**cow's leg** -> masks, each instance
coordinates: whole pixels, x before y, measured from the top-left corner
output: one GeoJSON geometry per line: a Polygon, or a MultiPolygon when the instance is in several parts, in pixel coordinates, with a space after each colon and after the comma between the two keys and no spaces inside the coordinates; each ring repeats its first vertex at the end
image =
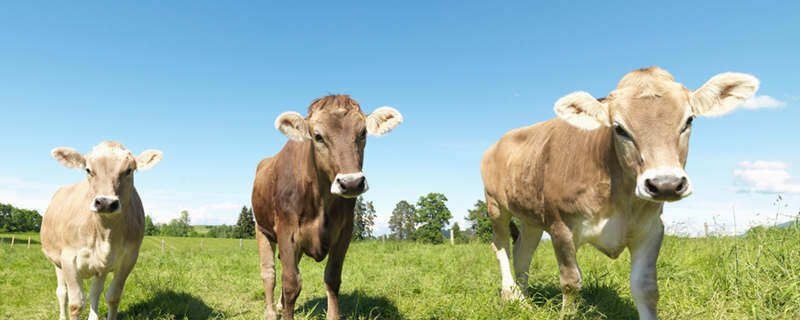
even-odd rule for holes
{"type": "Polygon", "coordinates": [[[289,320],[293,319],[294,309],[296,300],[301,290],[302,282],[298,267],[301,251],[295,245],[290,234],[278,240],[280,258],[282,266],[282,295],[281,300],[283,305],[282,320],[289,320]]]}
{"type": "Polygon", "coordinates": [[[659,296],[656,265],[662,241],[664,228],[660,218],[652,222],[650,230],[633,240],[629,246],[631,257],[631,264],[630,285],[632,297],[636,303],[640,319],[657,319],[657,305],[659,296]]]}
{"type": "Polygon", "coordinates": [[[562,312],[569,313],[576,311],[576,299],[582,284],[581,273],[577,263],[576,254],[576,247],[571,230],[562,221],[558,221],[551,224],[549,229],[559,268],[560,274],[560,284],[562,289],[563,297],[562,312]]]}
{"type": "Polygon", "coordinates": [[[267,320],[273,320],[277,318],[277,314],[275,309],[274,302],[275,272],[275,248],[276,244],[268,240],[264,234],[259,230],[257,228],[256,235],[260,257],[261,269],[261,277],[264,285],[266,301],[265,318],[267,320]]]}
{"type": "Polygon", "coordinates": [[[496,201],[487,195],[487,207],[493,230],[493,238],[492,247],[500,266],[501,278],[502,296],[503,300],[520,300],[524,298],[515,284],[513,275],[511,274],[510,259],[509,261],[510,247],[509,241],[510,233],[510,229],[509,224],[511,215],[499,208],[496,201]]]}
{"type": "Polygon", "coordinates": [[[90,309],[89,320],[99,320],[99,300],[103,290],[105,281],[107,274],[102,274],[94,277],[90,287],[89,296],[90,309]]]}
{"type": "Polygon", "coordinates": [[[68,298],[69,318],[72,320],[77,320],[82,311],[86,301],[85,294],[82,287],[82,281],[75,265],[75,257],[68,253],[64,253],[61,257],[62,265],[61,267],[63,278],[66,284],[68,298]]]}
{"type": "Polygon", "coordinates": [[[57,288],[56,293],[59,304],[59,320],[67,320],[67,286],[65,278],[62,269],[55,265],[55,270],[57,277],[57,288]]]}
{"type": "Polygon", "coordinates": [[[122,292],[127,279],[134,267],[138,258],[139,247],[132,249],[132,255],[124,260],[120,265],[119,269],[114,272],[114,275],[105,295],[108,306],[108,312],[107,319],[112,320],[117,318],[117,314],[122,292]]]}
{"type": "Polygon", "coordinates": [[[325,269],[324,281],[325,281],[328,305],[326,317],[332,320],[339,319],[339,290],[341,282],[341,275],[343,266],[343,262],[352,237],[352,223],[349,228],[345,228],[341,234],[337,243],[332,246],[330,250],[328,260],[325,269]]]}
{"type": "Polygon", "coordinates": [[[543,233],[543,229],[528,223],[523,222],[521,228],[520,236],[514,244],[513,258],[514,270],[516,278],[516,282],[523,294],[527,296],[528,280],[528,274],[533,254],[537,248],[543,233]]]}

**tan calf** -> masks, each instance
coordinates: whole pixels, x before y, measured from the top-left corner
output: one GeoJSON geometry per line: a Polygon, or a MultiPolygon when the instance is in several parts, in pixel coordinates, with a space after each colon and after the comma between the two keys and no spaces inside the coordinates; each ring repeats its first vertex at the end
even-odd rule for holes
{"type": "Polygon", "coordinates": [[[77,320],[86,302],[82,286],[83,279],[94,277],[90,289],[90,320],[98,319],[98,302],[108,273],[115,272],[114,277],[106,293],[108,308],[108,319],[116,319],[117,311],[125,281],[136,263],[144,232],[144,214],[141,201],[134,186],[133,171],[148,170],[161,160],[162,152],[154,150],[149,150],[136,157],[119,143],[107,141],[101,143],[85,156],[73,149],[61,147],[52,150],[52,156],[66,167],[86,170],[86,178],[77,184],[61,187],[54,195],[43,219],[41,230],[42,249],[47,258],[54,264],[58,282],[56,293],[60,309],[60,319],[66,319],[68,306],[70,319],[77,320]]]}
{"type": "Polygon", "coordinates": [[[664,202],[678,200],[692,193],[691,183],[684,169],[693,119],[697,116],[718,116],[731,111],[758,89],[758,80],[750,75],[735,73],[724,73],[713,77],[698,90],[691,91],[674,81],[670,74],[658,67],[633,71],[625,76],[607,98],[599,100],[584,92],[576,92],[559,99],[554,106],[558,118],[508,132],[484,154],[481,166],[488,208],[494,231],[493,247],[502,272],[502,290],[504,299],[519,299],[526,291],[530,261],[544,231],[550,233],[558,262],[565,310],[574,310],[573,300],[581,286],[581,275],[575,253],[582,244],[588,243],[614,259],[627,247],[631,254],[630,289],[641,319],[656,319],[658,294],[656,275],[656,264],[663,234],[661,215],[664,202]],[[516,279],[512,276],[509,258],[509,222],[512,215],[522,220],[521,231],[514,244],[513,263],[516,279]]]}

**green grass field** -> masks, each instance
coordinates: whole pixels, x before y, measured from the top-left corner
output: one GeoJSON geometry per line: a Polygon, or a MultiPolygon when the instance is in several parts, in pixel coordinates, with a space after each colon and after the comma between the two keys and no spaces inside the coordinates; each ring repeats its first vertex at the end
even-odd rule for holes
{"type": "MultiPolygon", "coordinates": [[[[557,319],[559,315],[561,298],[553,249],[548,241],[543,241],[534,257],[528,290],[533,296],[528,302],[503,304],[499,297],[499,268],[488,244],[438,245],[370,241],[352,244],[344,268],[341,297],[343,317],[350,319],[557,319]]],[[[793,228],[754,232],[744,237],[701,239],[670,237],[665,239],[658,265],[661,294],[659,313],[662,319],[800,319],[800,232],[793,228]]],[[[161,252],[161,237],[146,237],[138,263],[127,283],[120,308],[122,319],[263,319],[264,303],[255,240],[245,240],[241,250],[237,239],[206,239],[202,250],[199,238],[166,238],[166,252],[161,252]]],[[[34,234],[31,249],[26,249],[27,235],[17,235],[16,247],[10,248],[10,235],[0,235],[0,319],[57,319],[56,279],[52,266],[41,253],[38,236],[34,234]]],[[[610,260],[587,245],[578,252],[584,278],[579,319],[619,319],[636,318],[636,311],[628,290],[629,256],[626,251],[618,260],[610,260]]],[[[299,319],[324,319],[326,298],[322,277],[324,265],[305,258],[301,263],[303,289],[297,304],[299,319]]],[[[105,301],[101,297],[101,312],[105,313],[105,301]]]]}

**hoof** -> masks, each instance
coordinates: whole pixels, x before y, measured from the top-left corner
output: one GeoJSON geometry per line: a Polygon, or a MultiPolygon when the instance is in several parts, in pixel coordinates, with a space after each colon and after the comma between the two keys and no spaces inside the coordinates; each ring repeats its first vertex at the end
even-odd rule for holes
{"type": "Polygon", "coordinates": [[[507,289],[503,289],[502,292],[502,299],[509,302],[512,301],[523,301],[525,297],[524,296],[520,291],[518,288],[514,287],[514,288],[507,289]]]}
{"type": "Polygon", "coordinates": [[[276,320],[277,318],[277,314],[275,310],[272,310],[269,309],[265,310],[265,320],[276,320]]]}

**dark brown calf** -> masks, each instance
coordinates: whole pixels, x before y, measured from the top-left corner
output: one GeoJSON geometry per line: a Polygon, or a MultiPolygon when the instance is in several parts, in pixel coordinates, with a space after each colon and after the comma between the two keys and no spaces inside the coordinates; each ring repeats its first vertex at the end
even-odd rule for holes
{"type": "Polygon", "coordinates": [[[292,319],[295,302],[302,287],[298,264],[303,252],[319,262],[330,254],[325,270],[325,281],[328,300],[327,319],[338,319],[338,295],[343,261],[351,239],[355,198],[369,188],[362,170],[366,135],[384,135],[402,122],[402,115],[393,108],[381,107],[368,116],[362,112],[357,102],[345,95],[332,95],[315,100],[310,106],[307,119],[295,112],[282,113],[275,121],[276,128],[291,139],[275,157],[262,160],[258,165],[252,196],[252,204],[258,228],[257,234],[267,306],[265,312],[265,319],[276,319],[273,294],[275,282],[275,247],[277,242],[283,272],[282,283],[283,319],[292,319]]]}

